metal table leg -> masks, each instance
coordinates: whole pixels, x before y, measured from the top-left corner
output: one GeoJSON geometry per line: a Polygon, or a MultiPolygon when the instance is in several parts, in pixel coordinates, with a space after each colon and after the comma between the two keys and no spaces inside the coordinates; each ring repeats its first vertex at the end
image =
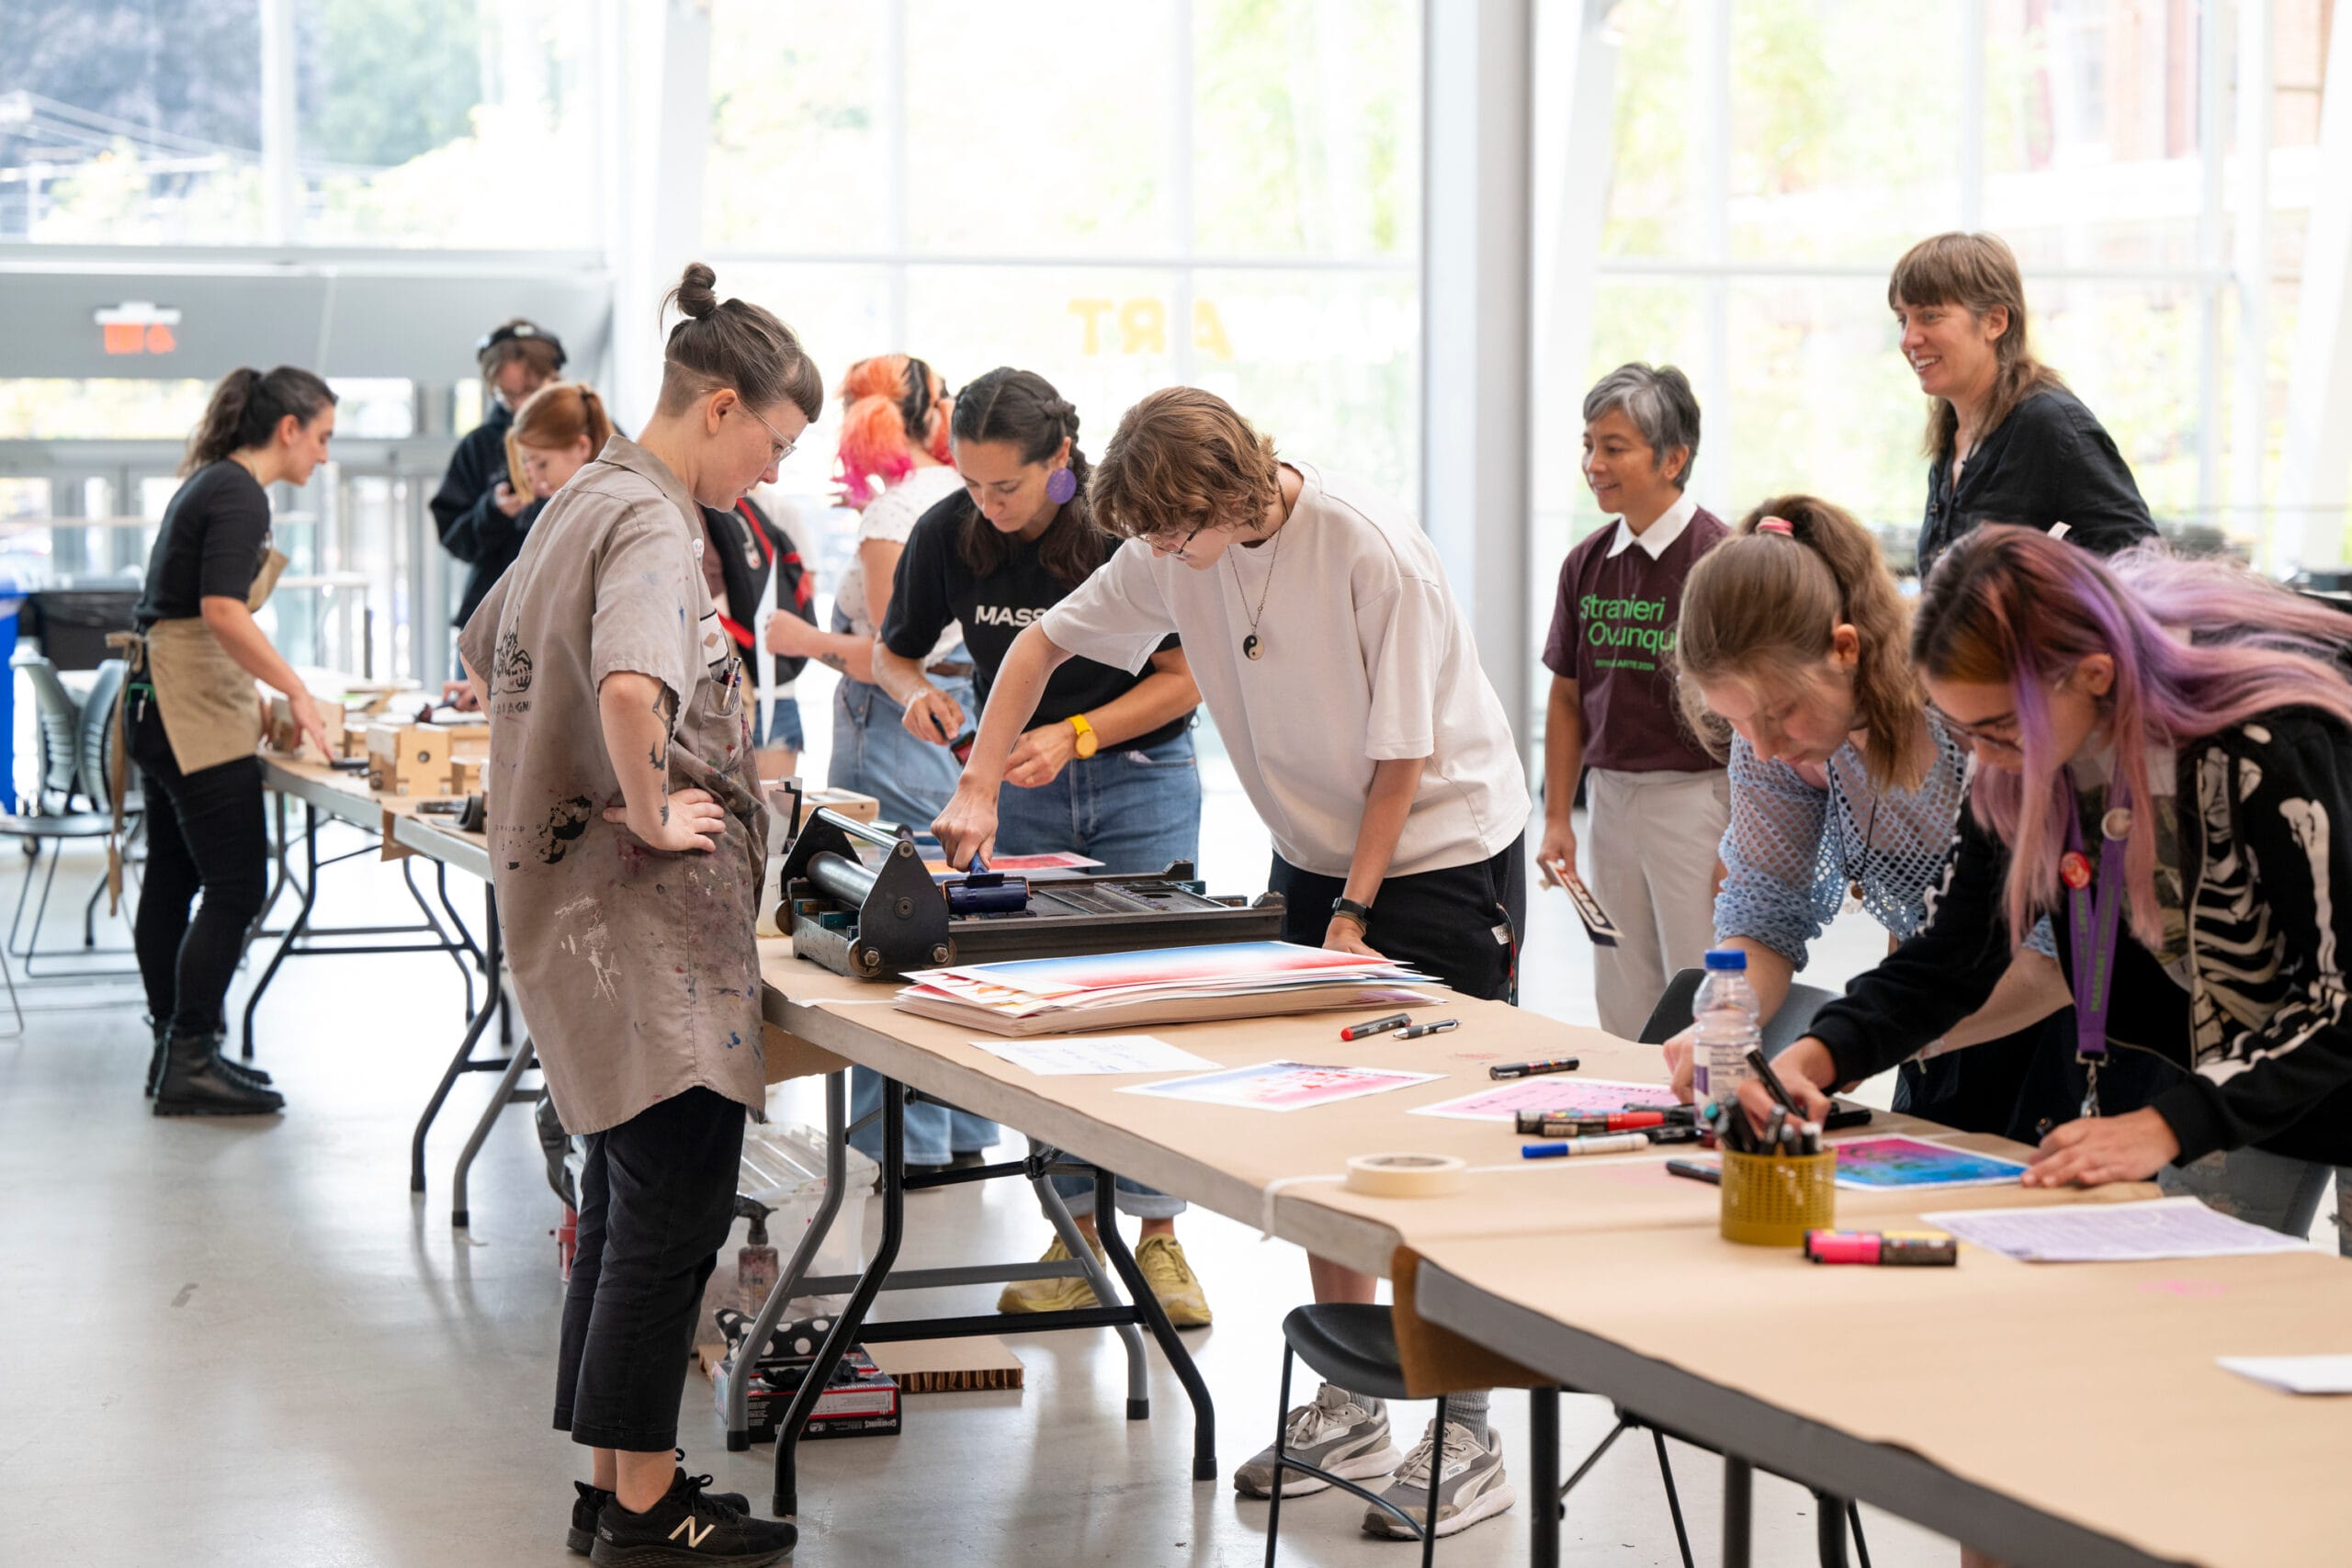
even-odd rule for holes
{"type": "Polygon", "coordinates": [[[804,1231],[790,1260],[750,1326],[736,1357],[740,1365],[730,1370],[727,1402],[728,1448],[731,1452],[749,1450],[748,1400],[751,1374],[788,1303],[798,1291],[842,1206],[846,1175],[846,1074],[839,1071],[826,1075],[826,1192],[804,1231]]]}
{"type": "Polygon", "coordinates": [[[906,1089],[896,1079],[884,1080],[882,1135],[883,1225],[876,1254],[860,1278],[847,1306],[819,1349],[778,1429],[771,1510],[779,1517],[796,1517],[797,1511],[797,1448],[818,1399],[829,1385],[833,1371],[857,1339],[876,1294],[894,1263],[903,1237],[905,1183],[903,1139],[906,1089]]]}
{"type": "Polygon", "coordinates": [[[536,1091],[517,1091],[514,1087],[523,1073],[535,1064],[535,1049],[528,1036],[513,1049],[507,1066],[463,1148],[452,1173],[452,1224],[456,1228],[469,1228],[468,1183],[470,1166],[502,1112],[513,1104],[529,1102],[537,1099],[536,1091]]]}
{"type": "Polygon", "coordinates": [[[299,937],[308,927],[315,906],[319,866],[317,842],[318,822],[316,807],[304,803],[304,829],[306,871],[300,904],[277,949],[250,994],[243,1016],[242,1055],[248,1061],[254,1056],[254,1022],[260,1002],[288,956],[294,951],[299,937]]]}
{"type": "Polygon", "coordinates": [[[1724,1461],[1723,1549],[1722,1562],[1724,1568],[1749,1568],[1751,1561],[1751,1538],[1753,1472],[1750,1463],[1726,1455],[1724,1461]]]}
{"type": "Polygon", "coordinates": [[[1532,1472],[1530,1518],[1530,1568],[1557,1568],[1561,1518],[1564,1509],[1559,1488],[1559,1390],[1553,1385],[1530,1390],[1530,1468],[1532,1472]]]}
{"type": "MultiPolygon", "coordinates": [[[[1095,1258],[1059,1193],[1054,1190],[1049,1178],[1035,1178],[1031,1184],[1047,1220],[1094,1292],[1099,1305],[1110,1306],[1118,1299],[1105,1269],[1095,1258]]],[[[1126,1353],[1128,1372],[1127,1416],[1130,1420],[1148,1419],[1149,1411],[1148,1370],[1140,1330],[1133,1322],[1118,1325],[1115,1330],[1126,1353]]]]}
{"type": "MultiPolygon", "coordinates": [[[[495,888],[485,883],[486,954],[492,976],[492,991],[480,1009],[474,1010],[458,1045],[412,1134],[411,1191],[425,1191],[424,1144],[427,1134],[458,1077],[471,1071],[499,1070],[511,1074],[503,1086],[511,1090],[512,1076],[520,1076],[511,1061],[475,1061],[471,1053],[490,1023],[503,993],[498,977],[503,959],[503,943],[496,911],[495,888]]],[[[504,1100],[493,1100],[492,1121],[504,1100]]],[[[518,1057],[527,1049],[527,1043],[514,1052],[518,1057]]]]}
{"type": "Polygon", "coordinates": [[[1118,1228],[1114,1197],[1115,1178],[1111,1170],[1096,1168],[1096,1229],[1106,1253],[1183,1387],[1193,1405],[1195,1419],[1193,1480],[1200,1481],[1216,1478],[1214,1405],[1204,1379],[1139,1269],[1118,1228]]]}

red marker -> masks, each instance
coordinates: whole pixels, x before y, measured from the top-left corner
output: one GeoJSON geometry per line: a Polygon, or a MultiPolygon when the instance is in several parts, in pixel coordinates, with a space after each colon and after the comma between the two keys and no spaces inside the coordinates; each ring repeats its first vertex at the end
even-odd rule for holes
{"type": "Polygon", "coordinates": [[[1847,1232],[1817,1229],[1806,1232],[1804,1253],[1812,1262],[1874,1266],[1955,1266],[1957,1261],[1957,1243],[1949,1234],[1938,1232],[1847,1232]]]}
{"type": "Polygon", "coordinates": [[[1588,1114],[1522,1111],[1517,1117],[1520,1134],[1561,1138],[1624,1132],[1663,1127],[1668,1119],[1657,1111],[1625,1111],[1588,1114]]]}
{"type": "Polygon", "coordinates": [[[1340,1038],[1344,1041],[1352,1041],[1403,1028],[1410,1023],[1409,1014],[1400,1012],[1396,1014],[1344,1027],[1340,1032],[1340,1038]]]}

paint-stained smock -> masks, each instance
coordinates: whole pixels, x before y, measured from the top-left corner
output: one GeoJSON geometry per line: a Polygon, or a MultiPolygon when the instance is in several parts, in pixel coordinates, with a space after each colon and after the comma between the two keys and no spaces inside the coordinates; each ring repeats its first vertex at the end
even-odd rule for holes
{"type": "Polygon", "coordinates": [[[491,691],[491,760],[485,778],[492,878],[515,991],[563,1126],[582,1134],[626,1122],[651,1104],[699,1085],[756,1110],[764,1102],[754,917],[767,843],[735,652],[716,615],[697,559],[703,531],[692,500],[669,468],[637,444],[617,436],[552,500],[520,552],[462,630],[460,654],[491,691]],[[650,675],[663,685],[668,788],[708,790],[728,814],[715,852],[662,852],[603,814],[624,801],[604,739],[597,688],[616,671],[650,675]]]}

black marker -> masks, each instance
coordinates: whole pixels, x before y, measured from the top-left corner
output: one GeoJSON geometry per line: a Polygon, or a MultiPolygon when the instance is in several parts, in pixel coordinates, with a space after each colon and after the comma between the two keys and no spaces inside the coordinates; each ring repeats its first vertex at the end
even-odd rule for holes
{"type": "Polygon", "coordinates": [[[1719,1186],[1721,1182],[1721,1172],[1717,1168],[1695,1162],[1670,1158],[1664,1167],[1670,1175],[1719,1186]]]}
{"type": "Polygon", "coordinates": [[[1457,1028],[1460,1021],[1455,1019],[1445,1019],[1424,1024],[1412,1025],[1398,1032],[1397,1036],[1398,1040],[1409,1040],[1457,1028]]]}
{"type": "Polygon", "coordinates": [[[1487,1070],[1491,1079],[1510,1079],[1561,1072],[1572,1072],[1580,1068],[1580,1057],[1568,1056],[1516,1063],[1490,1065],[1487,1070]]]}
{"type": "Polygon", "coordinates": [[[1340,1037],[1344,1041],[1351,1041],[1391,1031],[1405,1028],[1410,1024],[1409,1015],[1404,1011],[1341,1028],[1340,1037]]]}

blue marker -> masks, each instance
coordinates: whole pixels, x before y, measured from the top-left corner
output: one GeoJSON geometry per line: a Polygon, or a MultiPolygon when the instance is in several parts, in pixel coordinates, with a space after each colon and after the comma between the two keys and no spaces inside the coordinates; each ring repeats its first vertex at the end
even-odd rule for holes
{"type": "Polygon", "coordinates": [[[1644,1151],[1651,1146],[1651,1140],[1640,1132],[1525,1145],[1521,1151],[1523,1158],[1532,1159],[1644,1151]]]}

